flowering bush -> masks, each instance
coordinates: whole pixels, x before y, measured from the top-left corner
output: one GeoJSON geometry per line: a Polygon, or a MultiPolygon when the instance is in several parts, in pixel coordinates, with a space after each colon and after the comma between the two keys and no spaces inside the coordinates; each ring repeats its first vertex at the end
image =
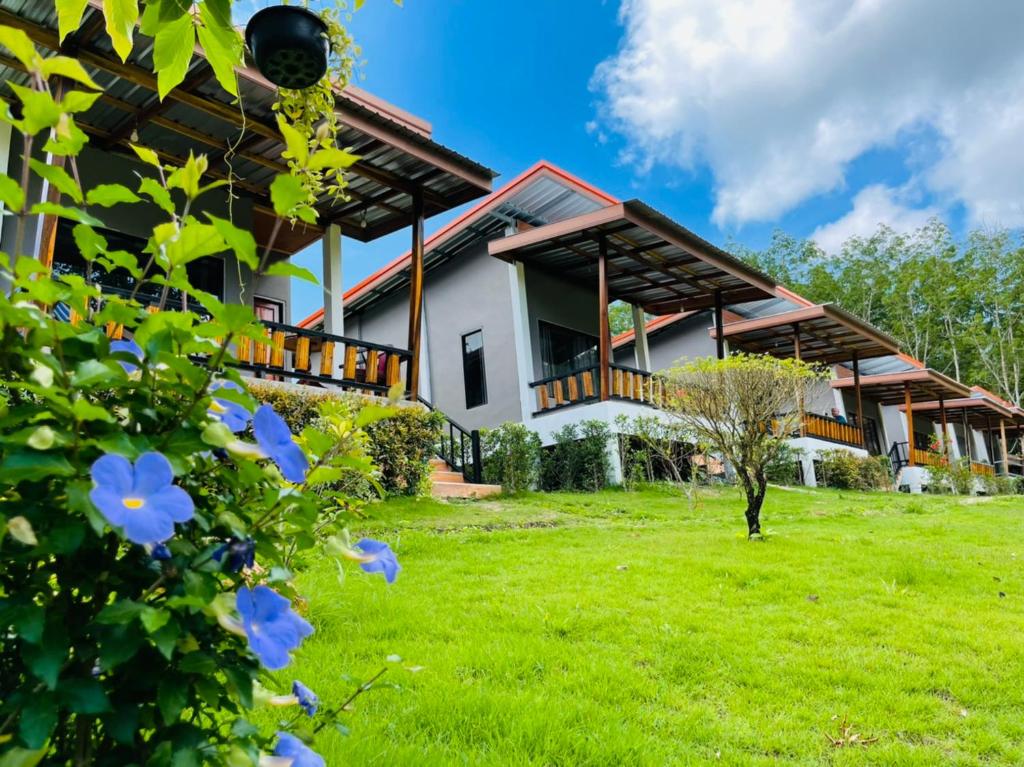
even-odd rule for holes
{"type": "MultiPolygon", "coordinates": [[[[204,222],[191,215],[195,201],[217,185],[202,185],[207,160],[197,156],[180,167],[168,166],[142,146],[135,152],[150,168],[136,190],[116,183],[85,191],[78,186],[75,156],[86,140],[73,115],[99,96],[98,89],[74,59],[40,57],[24,33],[0,27],[0,42],[31,74],[37,89],[15,88],[22,105],[16,118],[3,106],[1,118],[23,134],[25,149],[42,140],[48,153],[66,156],[72,171],[31,162],[68,203],[26,204],[30,174],[20,183],[0,173],[0,201],[19,218],[14,252],[0,254],[0,281],[9,286],[0,303],[0,764],[193,765],[255,765],[274,754],[281,765],[323,765],[308,736],[336,719],[342,706],[321,705],[314,692],[296,679],[289,694],[275,694],[268,671],[285,668],[316,625],[316,616],[299,616],[288,562],[330,532],[325,551],[393,581],[400,567],[386,544],[366,539],[351,547],[342,531],[324,528],[324,515],[345,501],[333,484],[343,473],[370,463],[349,455],[326,411],[323,425],[294,434],[271,406],[258,404],[231,365],[235,340],[264,333],[248,307],[224,304],[189,284],[185,266],[197,257],[231,251],[256,274],[273,273],[249,232],[210,215],[204,222]],[[116,269],[163,287],[160,304],[147,308],[131,298],[104,295],[86,276],[55,276],[25,249],[25,220],[43,213],[73,220],[75,238],[89,262],[87,275],[116,269]],[[153,201],[167,213],[147,243],[145,268],[134,255],[108,248],[91,209],[153,201]],[[247,711],[260,701],[294,706],[297,716],[317,716],[316,726],[293,732],[262,732],[248,721],[247,711]],[[171,289],[201,303],[208,316],[162,310],[171,289]],[[55,99],[45,83],[55,71],[85,87],[55,99]]],[[[277,184],[271,189],[275,212],[284,219],[306,204],[277,184]]],[[[352,425],[358,429],[389,414],[386,408],[363,408],[352,425]]]]}

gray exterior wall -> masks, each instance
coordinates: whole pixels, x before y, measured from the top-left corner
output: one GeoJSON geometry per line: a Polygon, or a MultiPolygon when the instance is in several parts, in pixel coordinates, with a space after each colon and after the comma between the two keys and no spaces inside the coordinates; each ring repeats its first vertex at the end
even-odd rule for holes
{"type": "MultiPolygon", "coordinates": [[[[479,243],[470,251],[426,274],[424,280],[424,337],[426,365],[421,365],[421,374],[429,378],[429,394],[432,404],[458,423],[469,429],[494,427],[505,421],[522,421],[512,307],[512,278],[509,265],[487,254],[486,243],[479,243]],[[487,403],[470,409],[466,408],[462,358],[462,335],[482,330],[487,403]]],[[[406,348],[408,343],[408,296],[403,292],[376,303],[362,312],[347,314],[345,321],[346,335],[368,341],[406,348]]]]}
{"type": "MultiPolygon", "coordinates": [[[[291,322],[291,291],[289,278],[275,277],[263,278],[254,285],[250,269],[243,267],[241,271],[233,254],[228,252],[221,257],[224,268],[224,298],[226,302],[251,304],[253,297],[258,296],[280,302],[284,305],[283,322],[291,322]]],[[[124,155],[86,147],[76,160],[83,187],[88,189],[102,183],[118,183],[134,190],[138,188],[139,176],[152,176],[153,169],[124,155]]],[[[92,208],[88,211],[103,222],[105,227],[134,237],[149,238],[154,226],[167,220],[167,215],[154,204],[139,203],[131,205],[118,205],[111,208],[92,208]]],[[[240,196],[229,206],[227,190],[217,189],[201,196],[190,212],[202,221],[205,212],[224,218],[230,218],[239,228],[252,229],[252,203],[247,197],[240,196]]],[[[11,142],[8,175],[16,178],[21,168],[21,141],[16,135],[11,142]]],[[[15,227],[13,220],[5,222],[0,239],[0,248],[9,253],[14,250],[15,227]]],[[[26,228],[25,249],[34,252],[40,218],[32,217],[26,228]]],[[[42,182],[33,174],[31,193],[33,201],[41,198],[42,182]]],[[[38,159],[46,160],[41,151],[34,153],[38,159]]]]}
{"type": "Polygon", "coordinates": [[[598,288],[596,283],[590,286],[573,283],[527,265],[525,271],[527,310],[529,319],[533,380],[544,378],[541,357],[540,322],[545,322],[598,337],[599,333],[599,324],[597,292],[598,288]]]}

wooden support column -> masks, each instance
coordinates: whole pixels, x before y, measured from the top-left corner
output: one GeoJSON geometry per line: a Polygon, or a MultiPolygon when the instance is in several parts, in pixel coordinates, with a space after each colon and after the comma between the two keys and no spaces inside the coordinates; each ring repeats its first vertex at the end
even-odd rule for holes
{"type": "Polygon", "coordinates": [[[422,194],[416,192],[413,196],[412,242],[411,251],[409,328],[408,337],[408,345],[411,355],[408,365],[407,384],[409,398],[414,401],[417,399],[419,390],[419,372],[423,295],[424,227],[424,207],[422,194]]]}
{"type": "Polygon", "coordinates": [[[606,238],[602,235],[599,241],[598,272],[599,332],[599,372],[600,388],[599,397],[601,401],[609,400],[610,384],[609,368],[610,346],[610,337],[608,309],[607,248],[606,238]]]}
{"type": "MultiPolygon", "coordinates": [[[[45,214],[42,219],[38,258],[47,272],[52,271],[58,222],[58,217],[52,214],[45,214]]],[[[53,185],[46,182],[46,202],[59,205],[61,196],[60,190],[53,185]]],[[[53,88],[53,99],[58,102],[63,99],[65,88],[65,81],[63,77],[56,77],[53,88]]],[[[63,170],[66,160],[65,156],[48,154],[46,160],[47,164],[63,170]]],[[[25,210],[22,215],[26,215],[30,204],[26,199],[25,210]]],[[[23,158],[23,162],[28,163],[30,158],[27,152],[23,158]]]]}
{"type": "Polygon", "coordinates": [[[969,423],[966,408],[961,410],[962,416],[962,424],[964,432],[964,442],[966,450],[966,454],[969,462],[973,462],[973,455],[974,449],[972,444],[973,440],[973,433],[969,423]]]}
{"type": "Polygon", "coordinates": [[[1005,477],[1009,475],[1008,448],[1005,424],[1005,420],[1000,417],[1000,436],[1002,460],[1003,462],[1002,469],[1002,473],[1005,477]]]}
{"type": "Polygon", "coordinates": [[[863,408],[861,383],[859,363],[859,353],[854,350],[852,358],[852,366],[854,378],[855,400],[857,411],[857,425],[860,430],[862,448],[866,449],[866,425],[863,408]]]}
{"type": "Polygon", "coordinates": [[[904,382],[904,397],[906,412],[906,424],[908,443],[908,465],[915,466],[914,453],[914,434],[911,387],[909,382],[904,382]]]}
{"type": "MultiPolygon", "coordinates": [[[[805,405],[803,392],[800,388],[797,398],[797,405],[800,419],[799,424],[799,433],[801,437],[806,436],[806,428],[805,405]]],[[[794,358],[797,362],[802,361],[802,353],[799,323],[793,323],[794,358]]],[[[719,317],[718,310],[718,298],[720,294],[716,294],[716,325],[719,317]]],[[[721,330],[719,329],[719,337],[721,340],[721,330]]],[[[723,358],[720,354],[719,359],[723,358]]]]}
{"type": "Polygon", "coordinates": [[[632,316],[634,331],[634,351],[636,367],[641,370],[652,372],[644,311],[642,307],[638,305],[632,305],[632,316]]]}
{"type": "Polygon", "coordinates": [[[942,432],[942,451],[945,458],[949,461],[950,455],[948,433],[948,425],[946,412],[944,395],[940,393],[939,398],[939,403],[940,417],[942,432]]]}
{"type": "Polygon", "coordinates": [[[325,228],[322,238],[322,285],[324,304],[324,331],[330,334],[344,336],[344,319],[342,267],[342,238],[340,226],[331,223],[325,228]]]}
{"type": "Polygon", "coordinates": [[[714,296],[714,321],[716,333],[716,347],[717,357],[720,361],[725,358],[725,343],[723,313],[723,301],[722,292],[720,289],[715,291],[714,296]]]}
{"type": "Polygon", "coordinates": [[[996,453],[995,453],[993,437],[993,431],[990,416],[986,415],[985,419],[986,427],[985,431],[986,433],[986,450],[988,454],[988,459],[994,467],[997,462],[996,453]]]}

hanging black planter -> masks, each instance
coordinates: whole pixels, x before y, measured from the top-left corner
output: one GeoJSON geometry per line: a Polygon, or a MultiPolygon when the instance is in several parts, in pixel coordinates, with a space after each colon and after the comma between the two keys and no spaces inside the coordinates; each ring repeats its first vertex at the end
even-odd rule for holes
{"type": "Polygon", "coordinates": [[[246,26],[245,39],[256,67],[270,81],[282,88],[298,90],[310,87],[317,83],[326,72],[330,47],[327,35],[328,29],[326,23],[315,13],[305,8],[296,6],[272,6],[261,10],[252,17],[246,26]]]}

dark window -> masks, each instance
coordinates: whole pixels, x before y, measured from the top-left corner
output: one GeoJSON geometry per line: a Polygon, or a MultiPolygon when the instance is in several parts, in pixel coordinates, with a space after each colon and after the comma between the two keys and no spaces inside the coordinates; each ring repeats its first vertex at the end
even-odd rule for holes
{"type": "Polygon", "coordinates": [[[478,330],[462,336],[462,349],[466,405],[467,409],[486,404],[487,400],[486,383],[484,360],[483,339],[482,331],[478,330]]]}
{"type": "Polygon", "coordinates": [[[539,325],[541,345],[542,374],[544,378],[563,375],[593,367],[598,364],[598,338],[594,336],[541,321],[539,325]]]}
{"type": "MultiPolygon", "coordinates": [[[[74,223],[62,218],[57,227],[53,268],[56,275],[67,274],[86,276],[86,262],[74,240],[73,231],[74,223]]],[[[207,256],[192,261],[186,267],[190,282],[194,288],[209,293],[222,300],[224,296],[224,270],[222,258],[216,256],[207,256]]],[[[124,269],[118,269],[108,272],[94,264],[89,278],[107,292],[129,295],[135,287],[136,280],[124,269]]],[[[145,266],[151,257],[144,252],[147,240],[107,229],[95,228],[96,232],[106,239],[110,250],[123,250],[135,256],[140,267],[145,266]]],[[[138,298],[142,301],[157,302],[162,291],[162,286],[147,282],[138,290],[138,298]]],[[[168,307],[180,307],[180,293],[172,288],[168,295],[168,307]]],[[[152,269],[147,277],[160,272],[156,269],[152,269]]]]}

